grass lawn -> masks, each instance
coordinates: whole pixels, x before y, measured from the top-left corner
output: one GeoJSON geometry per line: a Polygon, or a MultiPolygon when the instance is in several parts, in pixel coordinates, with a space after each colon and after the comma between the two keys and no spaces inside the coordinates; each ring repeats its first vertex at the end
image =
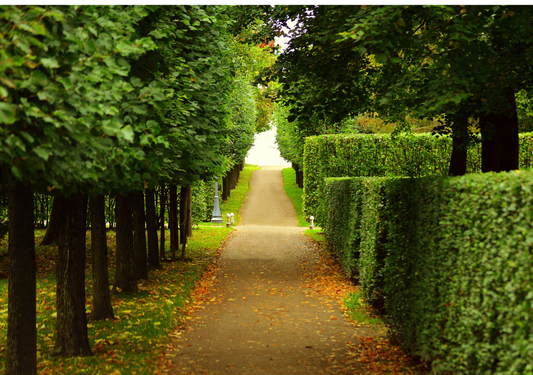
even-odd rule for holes
{"type": "Polygon", "coordinates": [[[303,203],[303,189],[299,188],[296,183],[296,176],[295,172],[293,168],[283,168],[282,173],[284,184],[284,189],[287,195],[292,201],[297,214],[299,226],[305,227],[309,225],[304,216],[302,207],[303,203]]]}
{"type": "MultiPolygon", "coordinates": [[[[88,331],[90,344],[94,355],[89,357],[65,358],[52,356],[55,340],[56,313],[55,308],[56,295],[55,270],[57,251],[55,246],[36,246],[37,260],[37,328],[38,374],[113,374],[160,374],[165,364],[165,356],[171,342],[171,333],[189,318],[188,312],[192,302],[191,294],[201,276],[213,262],[222,244],[233,229],[206,224],[193,229],[193,236],[189,241],[186,255],[191,261],[164,262],[161,269],[150,271],[149,279],[139,282],[139,292],[134,294],[112,294],[112,303],[116,320],[89,322],[88,331]]],[[[0,243],[0,373],[4,373],[7,329],[7,238],[0,243]]],[[[240,219],[239,212],[247,192],[252,174],[259,167],[247,165],[241,174],[237,188],[231,192],[231,197],[220,205],[224,218],[226,212],[234,212],[236,224],[240,219]]],[[[92,291],[90,243],[90,233],[88,233],[86,278],[87,312],[92,308],[92,291]]],[[[107,235],[110,260],[110,284],[114,283],[115,233],[111,231],[107,235]]],[[[45,231],[36,231],[36,245],[42,239],[45,231]]]]}

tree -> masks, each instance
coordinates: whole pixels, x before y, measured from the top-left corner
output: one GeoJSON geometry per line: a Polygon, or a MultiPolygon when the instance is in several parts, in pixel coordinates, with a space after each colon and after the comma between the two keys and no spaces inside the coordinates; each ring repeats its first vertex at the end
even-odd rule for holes
{"type": "Polygon", "coordinates": [[[106,238],[105,207],[105,196],[100,194],[90,198],[91,238],[92,265],[93,287],[93,305],[90,317],[91,320],[102,320],[114,318],[110,295],[110,290],[108,272],[107,241],[106,238]]]}
{"type": "Polygon", "coordinates": [[[132,205],[133,197],[133,193],[125,195],[119,194],[116,199],[116,219],[117,223],[116,234],[116,269],[114,285],[114,290],[120,292],[134,292],[138,291],[135,263],[135,257],[133,245],[132,205]]]}
{"type": "Polygon", "coordinates": [[[91,355],[87,331],[87,321],[85,307],[85,276],[83,271],[85,267],[85,261],[87,194],[81,193],[69,195],[65,202],[69,208],[66,212],[64,223],[60,231],[58,250],[57,273],[57,291],[56,295],[57,319],[57,334],[55,346],[55,353],[65,356],[91,355]]]}
{"type": "Polygon", "coordinates": [[[147,227],[148,247],[148,263],[150,267],[156,269],[160,267],[159,260],[159,254],[157,232],[157,221],[156,217],[155,196],[154,189],[146,189],[145,193],[146,201],[146,223],[147,227]]]}
{"type": "Polygon", "coordinates": [[[36,285],[35,264],[35,248],[33,232],[33,191],[31,186],[13,182],[9,187],[9,243],[8,247],[9,269],[8,291],[9,295],[8,306],[8,319],[6,365],[6,374],[36,374],[36,285]]]}
{"type": "MultiPolygon", "coordinates": [[[[352,115],[369,111],[376,111],[386,118],[403,122],[406,114],[414,113],[422,117],[445,114],[457,120],[467,116],[480,119],[485,160],[483,171],[517,169],[517,125],[513,92],[531,86],[531,71],[522,56],[532,54],[530,16],[531,8],[506,6],[364,6],[358,7],[317,6],[296,8],[291,17],[298,16],[298,22],[288,49],[279,56],[275,72],[282,85],[282,94],[291,105],[290,121],[298,120],[300,129],[311,126],[311,133],[337,132],[335,124],[352,115]]],[[[455,126],[453,137],[463,137],[463,141],[455,142],[456,146],[467,143],[460,126],[455,126]]],[[[281,7],[278,18],[284,21],[289,13],[281,7]]]]}
{"type": "MultiPolygon", "coordinates": [[[[157,138],[157,123],[137,122],[139,113],[143,113],[164,96],[157,85],[140,85],[140,81],[129,75],[130,67],[126,59],[138,56],[155,47],[151,38],[138,38],[133,25],[148,14],[145,8],[139,7],[114,8],[110,7],[64,7],[4,6],[0,8],[1,58],[0,72],[3,78],[0,87],[2,99],[0,106],[0,164],[6,179],[42,191],[55,191],[69,200],[91,190],[104,189],[122,180],[120,166],[124,159],[117,160],[117,154],[139,160],[144,156],[135,149],[123,147],[133,140],[135,134],[143,134],[145,145],[165,141],[157,138]]],[[[62,355],[90,353],[84,342],[86,334],[84,281],[63,279],[63,275],[83,274],[84,243],[85,221],[82,230],[62,230],[59,244],[60,258],[58,270],[58,331],[56,347],[62,355]],[[72,334],[77,336],[71,349],[67,348],[72,334]]],[[[25,371],[27,366],[35,363],[16,345],[9,353],[11,364],[7,373],[35,373],[36,369],[25,371]],[[28,363],[21,364],[19,358],[28,358],[28,363]]],[[[68,208],[66,226],[75,229],[82,210],[77,202],[68,208]]],[[[8,329],[16,342],[35,339],[28,332],[12,321],[12,327],[8,329]]],[[[30,283],[35,277],[15,266],[9,273],[15,278],[25,277],[30,283]]],[[[24,235],[33,240],[33,234],[23,233],[24,226],[13,228],[10,234],[14,238],[24,235]]],[[[30,297],[34,294],[29,291],[10,289],[10,301],[22,292],[30,297]]],[[[13,304],[11,314],[21,314],[17,304],[13,304]]],[[[140,177],[132,173],[128,182],[140,181],[140,177]]],[[[35,357],[35,352],[30,344],[25,350],[35,357]]],[[[23,210],[22,214],[30,216],[33,210],[23,210]]],[[[35,316],[35,309],[30,309],[27,316],[35,316]]],[[[19,253],[32,254],[29,248],[19,253]]]]}

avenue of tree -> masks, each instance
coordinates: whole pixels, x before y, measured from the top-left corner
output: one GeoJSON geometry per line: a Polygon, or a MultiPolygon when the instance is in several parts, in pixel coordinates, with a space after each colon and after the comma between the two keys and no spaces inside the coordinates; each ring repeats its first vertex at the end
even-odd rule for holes
{"type": "Polygon", "coordinates": [[[112,318],[107,263],[106,226],[104,212],[105,195],[115,196],[117,267],[114,283],[114,292],[136,292],[138,279],[148,278],[148,267],[158,267],[163,245],[158,249],[154,189],[160,190],[159,207],[169,207],[171,253],[174,260],[180,243],[183,257],[191,225],[191,185],[196,181],[236,173],[243,161],[256,133],[269,128],[271,105],[264,86],[251,84],[259,70],[273,63],[272,50],[245,41],[260,23],[251,23],[246,27],[235,27],[232,6],[0,6],[0,186],[9,196],[9,287],[6,374],[36,374],[36,297],[33,195],[46,193],[55,196],[45,244],[57,241],[59,254],[57,272],[57,332],[55,353],[65,356],[90,355],[85,307],[85,244],[87,212],[90,216],[93,256],[94,304],[90,319],[112,318]]]}
{"type": "Polygon", "coordinates": [[[54,197],[45,243],[57,242],[59,252],[57,274],[57,323],[56,354],[66,356],[91,355],[86,326],[84,271],[86,223],[90,217],[94,288],[94,304],[90,319],[113,318],[107,269],[105,201],[113,196],[116,227],[117,265],[113,292],[136,292],[139,279],[147,278],[149,267],[157,268],[165,253],[164,217],[168,206],[171,258],[184,257],[191,226],[191,185],[223,175],[226,198],[257,132],[269,129],[271,117],[278,128],[278,143],[282,156],[294,164],[300,185],[304,137],[321,134],[364,131],[354,125],[354,118],[371,112],[385,121],[396,124],[396,131],[410,130],[406,118],[441,119],[454,139],[449,172],[453,175],[465,174],[467,147],[477,140],[476,125],[482,137],[482,171],[506,171],[518,168],[519,116],[530,116],[528,92],[532,89],[533,7],[527,6],[0,6],[0,198],[8,195],[9,241],[9,288],[6,374],[36,374],[36,294],[33,196],[47,194],[54,197]],[[285,51],[273,46],[274,37],[284,35],[291,38],[285,51]],[[157,226],[162,230],[158,247],[157,226]]]}

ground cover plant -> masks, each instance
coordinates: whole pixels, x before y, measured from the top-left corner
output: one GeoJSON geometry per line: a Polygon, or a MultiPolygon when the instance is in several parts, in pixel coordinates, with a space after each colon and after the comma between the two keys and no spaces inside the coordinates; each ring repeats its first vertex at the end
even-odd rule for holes
{"type": "MultiPolygon", "coordinates": [[[[213,262],[221,245],[232,229],[225,226],[201,225],[194,229],[187,250],[188,261],[162,263],[162,269],[150,271],[149,279],[139,282],[139,293],[116,293],[111,296],[115,319],[88,323],[89,339],[94,356],[67,358],[54,356],[56,283],[55,273],[58,249],[54,246],[37,246],[44,235],[44,230],[37,230],[36,235],[37,273],[37,322],[38,374],[159,374],[166,365],[165,357],[170,339],[170,334],[187,320],[191,300],[191,295],[203,273],[213,262]]],[[[7,312],[7,239],[3,239],[0,244],[0,372],[4,373],[6,344],[7,312]]],[[[221,211],[238,213],[249,188],[249,181],[255,166],[246,166],[235,191],[229,199],[221,204],[221,211]]],[[[113,280],[115,263],[115,233],[111,230],[107,234],[110,259],[110,280],[113,280]]],[[[92,282],[90,261],[86,268],[87,312],[90,312],[92,304],[92,282]]],[[[90,252],[90,234],[87,248],[90,252]]]]}

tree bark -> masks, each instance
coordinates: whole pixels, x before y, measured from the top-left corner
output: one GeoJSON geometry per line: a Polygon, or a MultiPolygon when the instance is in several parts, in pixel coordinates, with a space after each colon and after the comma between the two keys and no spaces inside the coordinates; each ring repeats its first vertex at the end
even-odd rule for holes
{"type": "Polygon", "coordinates": [[[161,187],[160,208],[160,215],[161,219],[160,226],[160,258],[163,262],[166,258],[165,249],[165,223],[166,201],[166,191],[164,183],[161,187]]]}
{"type": "Polygon", "coordinates": [[[85,257],[86,233],[87,194],[77,193],[65,199],[67,207],[64,224],[61,228],[58,247],[59,253],[57,269],[57,334],[55,346],[56,353],[66,357],[91,355],[87,332],[87,319],[85,307],[85,257]]]}
{"type": "Polygon", "coordinates": [[[192,185],[187,185],[182,187],[181,186],[180,195],[180,244],[182,245],[182,249],[180,257],[182,260],[185,256],[185,251],[188,237],[192,236],[192,185]]]}
{"type": "Polygon", "coordinates": [[[230,197],[230,189],[229,174],[230,174],[229,171],[227,175],[223,177],[222,182],[222,200],[225,201],[230,197]]]}
{"type": "Polygon", "coordinates": [[[131,194],[127,195],[118,195],[116,198],[116,211],[115,215],[116,221],[116,270],[114,286],[114,291],[133,292],[138,291],[134,260],[133,241],[132,210],[132,203],[131,194]]]}
{"type": "Polygon", "coordinates": [[[495,108],[494,112],[481,117],[480,120],[480,125],[482,137],[482,172],[488,172],[492,171],[497,172],[515,170],[519,168],[519,151],[518,122],[514,90],[509,89],[501,94],[501,105],[495,108]]]}
{"type": "Polygon", "coordinates": [[[134,235],[133,239],[134,255],[136,271],[136,276],[138,280],[144,279],[148,279],[148,264],[146,242],[146,237],[144,197],[144,193],[141,191],[132,194],[133,224],[134,235]]]}
{"type": "Polygon", "coordinates": [[[171,257],[172,261],[176,261],[176,253],[179,245],[178,236],[178,224],[177,217],[178,213],[177,202],[177,186],[171,184],[170,188],[169,201],[169,217],[170,241],[171,257]]]}
{"type": "Polygon", "coordinates": [[[43,239],[40,244],[40,246],[48,246],[58,241],[61,227],[64,225],[65,216],[65,212],[67,208],[66,201],[65,197],[61,194],[55,196],[52,206],[52,210],[49,221],[47,230],[43,239]]]}
{"type": "Polygon", "coordinates": [[[458,112],[453,119],[452,129],[453,133],[452,138],[453,143],[449,169],[449,176],[460,176],[466,174],[467,162],[467,154],[469,138],[468,137],[468,122],[469,116],[458,112]]]}
{"type": "Polygon", "coordinates": [[[90,199],[91,235],[92,263],[93,291],[93,307],[90,316],[90,320],[97,320],[114,319],[114,317],[110,294],[108,268],[108,256],[106,232],[105,209],[105,199],[104,195],[96,195],[90,199]]]}
{"type": "Polygon", "coordinates": [[[12,184],[9,188],[8,216],[9,220],[8,263],[9,270],[8,287],[8,317],[6,359],[6,375],[33,375],[37,373],[36,348],[36,290],[35,251],[33,222],[34,218],[33,195],[32,185],[12,184]]]}
{"type": "Polygon", "coordinates": [[[160,268],[159,259],[159,254],[157,232],[157,224],[155,202],[155,195],[153,189],[146,189],[145,193],[146,201],[146,220],[147,226],[148,248],[148,264],[150,268],[154,268],[156,269],[160,268]]]}
{"type": "Polygon", "coordinates": [[[292,163],[292,167],[294,170],[295,171],[296,183],[299,188],[303,188],[303,172],[300,168],[298,164],[294,163],[292,163]]]}

